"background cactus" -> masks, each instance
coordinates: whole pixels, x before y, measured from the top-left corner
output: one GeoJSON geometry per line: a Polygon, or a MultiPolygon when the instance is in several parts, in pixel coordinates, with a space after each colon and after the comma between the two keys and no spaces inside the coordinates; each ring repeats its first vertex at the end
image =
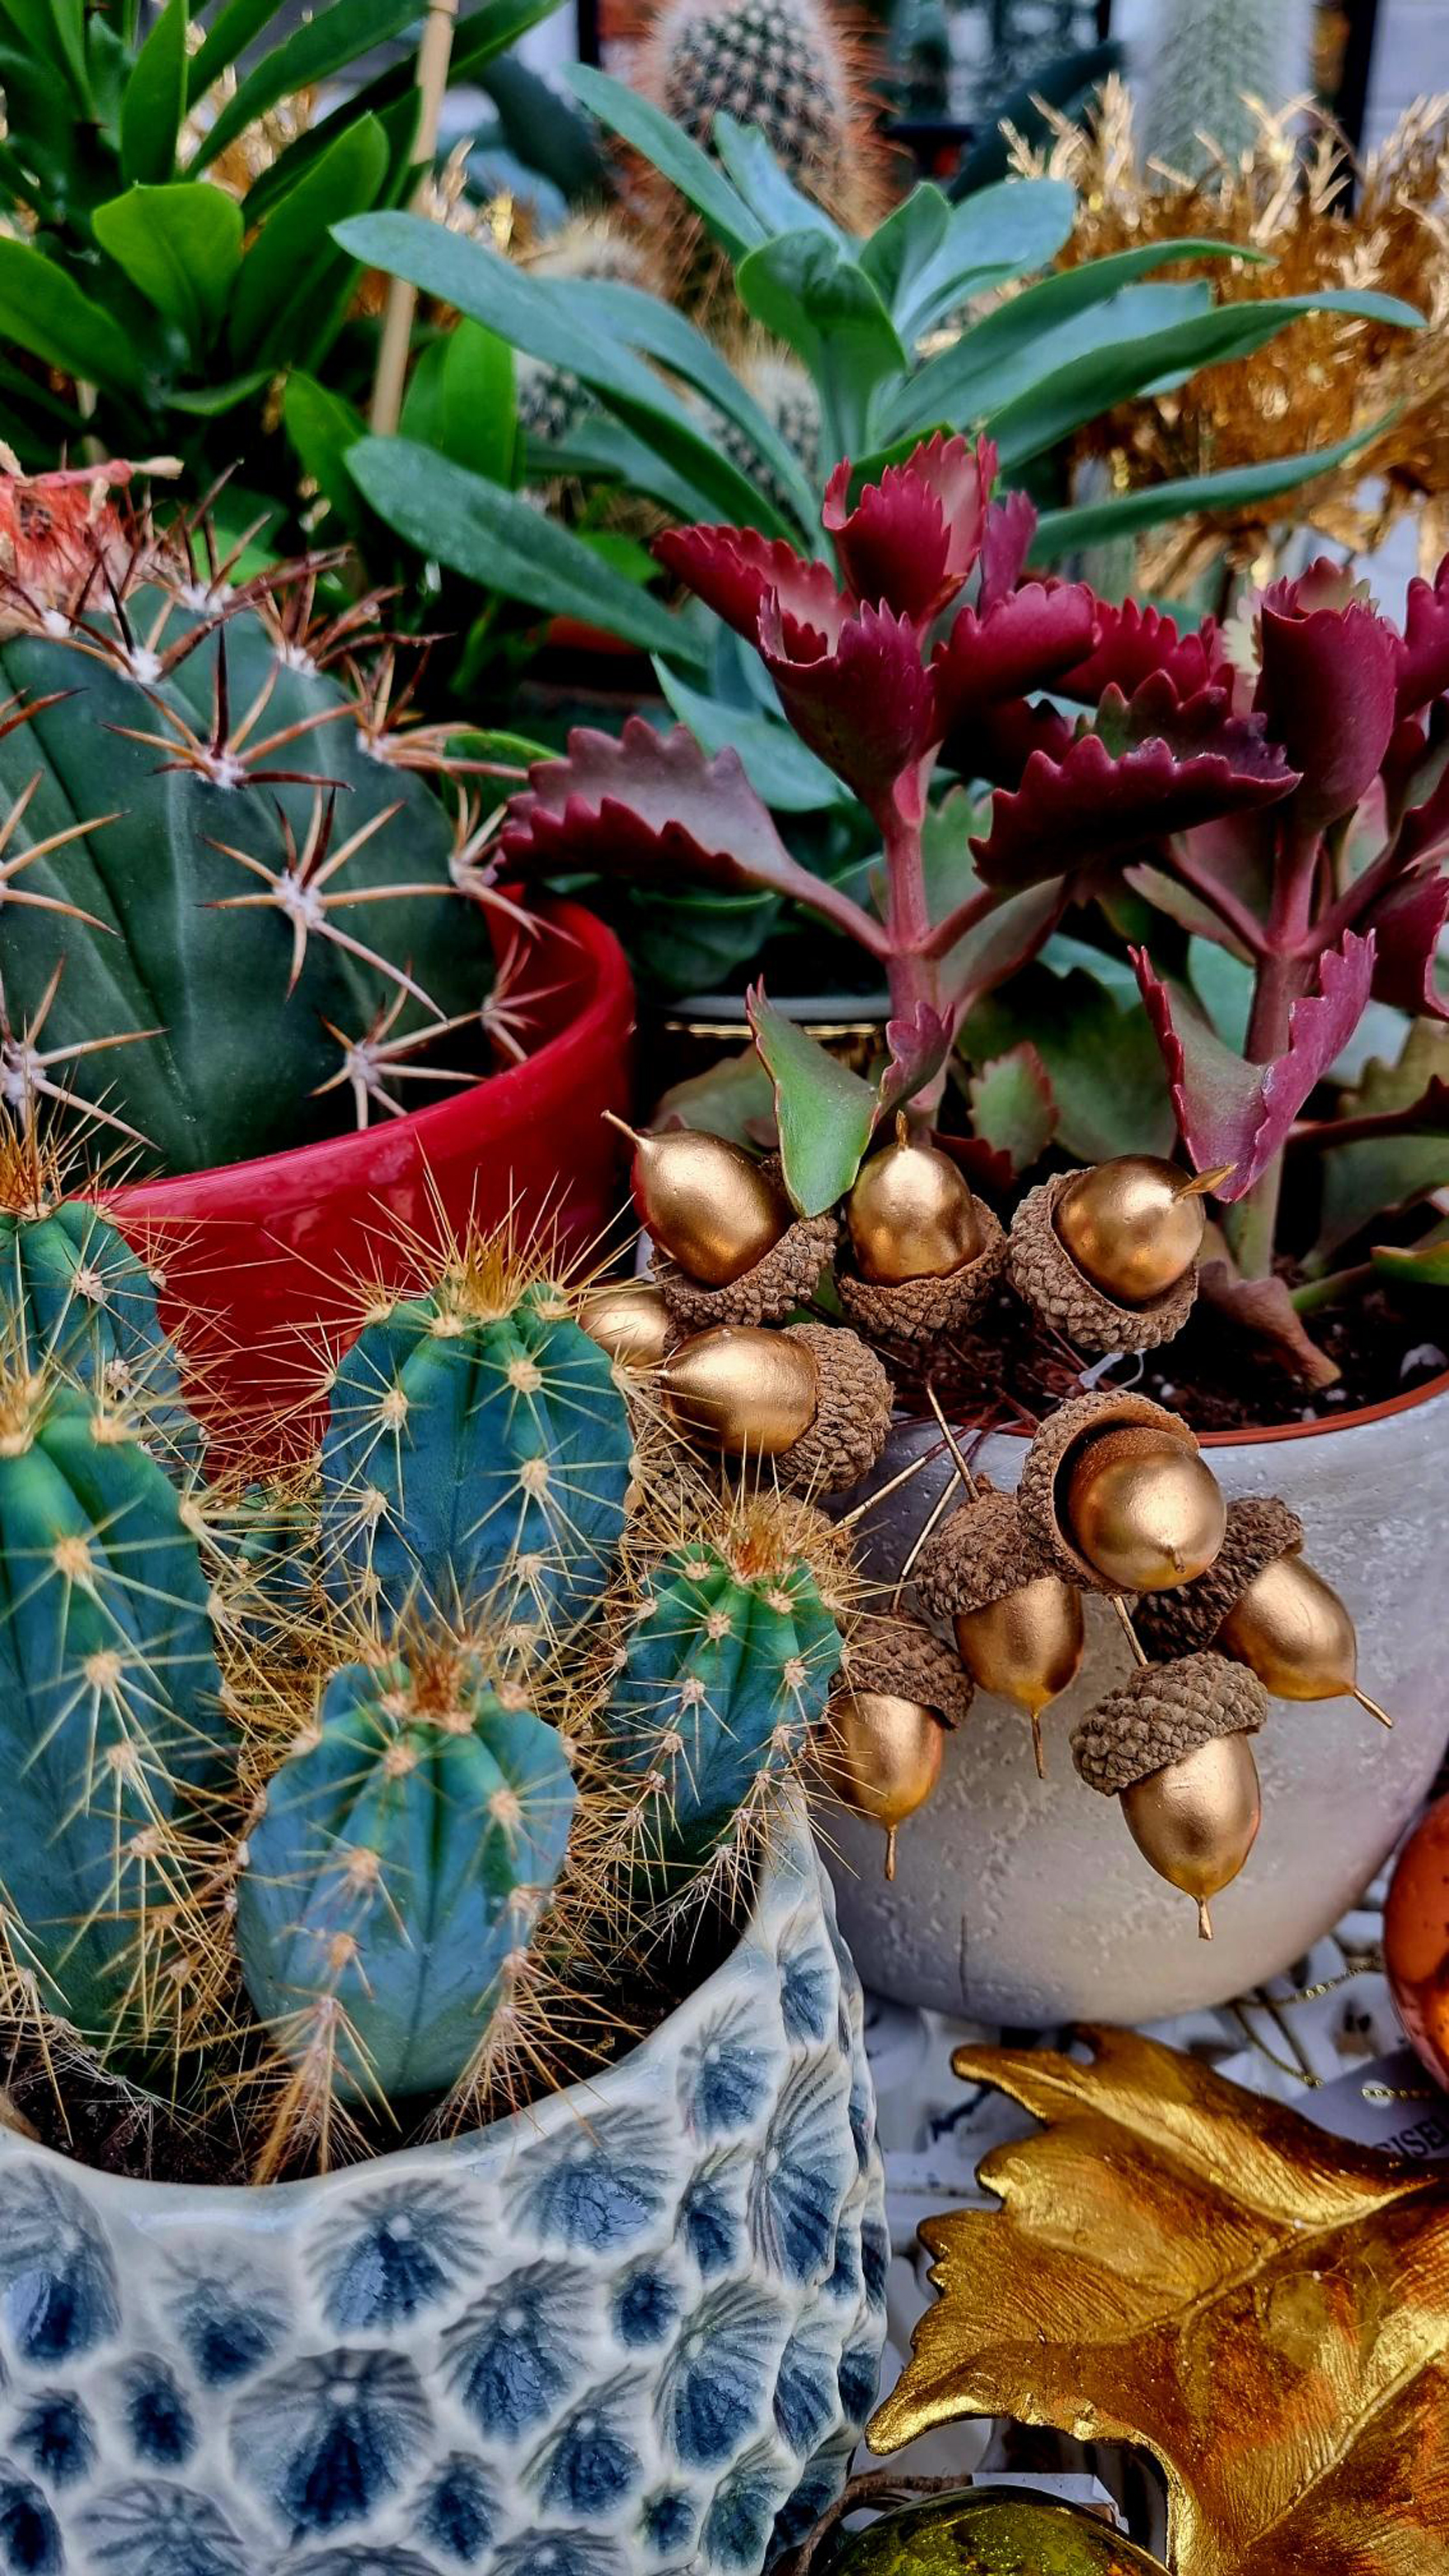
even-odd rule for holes
{"type": "Polygon", "coordinates": [[[0,1375],[0,1907],[0,1984],[7,2010],[28,2021],[37,2010],[60,2016],[107,2055],[170,2039],[192,1943],[199,1937],[206,1845],[205,1804],[225,1783],[229,1742],[209,1615],[209,1589],[183,1502],[124,1414],[52,1372],[29,1370],[0,1375]]]}
{"type": "Polygon", "coordinates": [[[1213,159],[1209,146],[1216,146],[1231,164],[1259,140],[1260,122],[1248,102],[1255,99],[1272,114],[1313,89],[1313,0],[1160,0],[1153,32],[1145,42],[1139,91],[1143,155],[1192,177],[1200,177],[1213,159]]]}
{"type": "MultiPolygon", "coordinates": [[[[78,1104],[171,1171],[261,1154],[336,1129],[348,1072],[362,1065],[361,1116],[373,1100],[368,1051],[386,1043],[388,1072],[412,1049],[466,1078],[489,1067],[479,1014],[493,970],[485,913],[469,895],[491,896],[462,799],[444,800],[450,755],[428,732],[401,730],[389,662],[361,667],[377,633],[366,601],[331,628],[310,621],[316,579],[307,566],[284,568],[271,588],[196,566],[190,530],[162,538],[144,518],[125,526],[109,501],[47,554],[36,547],[0,597],[0,897],[6,917],[0,1089],[78,1104]]],[[[34,512],[50,506],[40,484],[20,486],[34,512]]]]}

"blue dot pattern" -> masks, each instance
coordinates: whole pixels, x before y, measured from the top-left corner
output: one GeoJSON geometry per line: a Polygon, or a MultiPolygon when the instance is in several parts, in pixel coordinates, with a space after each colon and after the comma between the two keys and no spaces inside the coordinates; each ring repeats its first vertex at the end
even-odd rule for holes
{"type": "Polygon", "coordinates": [[[658,2033],[611,2072],[485,2132],[311,2183],[252,2194],[97,2179],[0,2131],[0,2571],[81,2576],[427,2576],[761,2576],[838,2492],[875,2393],[883,2331],[887,2236],[857,1982],[835,1933],[832,1897],[803,1834],[776,1856],[739,1947],[658,2033]]]}

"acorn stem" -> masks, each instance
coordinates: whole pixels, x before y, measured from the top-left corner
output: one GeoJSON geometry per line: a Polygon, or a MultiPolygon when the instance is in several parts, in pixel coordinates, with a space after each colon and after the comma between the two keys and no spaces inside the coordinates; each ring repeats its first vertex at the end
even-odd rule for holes
{"type": "Polygon", "coordinates": [[[1356,1685],[1351,1688],[1350,1696],[1386,1729],[1392,1729],[1395,1720],[1386,1711],[1356,1685]]]}
{"type": "Polygon", "coordinates": [[[928,1402],[945,1439],[957,1471],[971,1501],[977,1500],[979,1491],[974,1474],[959,1445],[932,1386],[928,1383],[925,1389],[928,1402]]]}
{"type": "Polygon", "coordinates": [[[1142,1645],[1122,1596],[1113,1593],[1110,1597],[1113,1609],[1123,1629],[1137,1664],[1143,1668],[1148,1667],[1151,1659],[1142,1645]]]}
{"type": "Polygon", "coordinates": [[[884,1875],[887,1882],[894,1882],[896,1875],[897,1845],[897,1828],[893,1825],[887,1829],[885,1840],[884,1875]]]}
{"type": "Polygon", "coordinates": [[[1198,1174],[1184,1182],[1175,1192],[1175,1197],[1180,1200],[1211,1194],[1232,1172],[1236,1166],[1231,1163],[1198,1174]]]}
{"type": "Polygon", "coordinates": [[[1040,1710],[1032,1709],[1030,1716],[1033,1750],[1037,1777],[1043,1781],[1047,1778],[1043,1735],[1040,1710]]]}
{"type": "Polygon", "coordinates": [[[1202,1897],[1198,1901],[1198,1938],[1211,1942],[1214,1938],[1212,1922],[1207,1899],[1202,1897]]]}
{"type": "Polygon", "coordinates": [[[601,1114],[602,1118],[630,1141],[636,1148],[646,1141],[629,1123],[615,1113],[606,1109],[601,1114]]]}

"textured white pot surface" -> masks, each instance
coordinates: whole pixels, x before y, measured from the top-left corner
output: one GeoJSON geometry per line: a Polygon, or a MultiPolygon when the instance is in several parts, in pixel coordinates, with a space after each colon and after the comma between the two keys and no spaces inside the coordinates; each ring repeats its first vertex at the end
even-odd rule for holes
{"type": "Polygon", "coordinates": [[[300,2183],[253,2190],[144,2183],[96,2173],[0,2131],[0,2566],[77,2576],[505,2576],[676,2576],[708,2566],[752,2576],[811,2525],[839,2490],[877,2389],[888,2252],[860,1992],[808,1834],[781,1841],[740,1943],[650,2038],[611,2069],[482,2132],[300,2183]]]}
{"type": "MultiPolygon", "coordinates": [[[[1240,1879],[1213,1902],[1214,1942],[1198,1941],[1192,1905],[1155,1876],[1134,1847],[1117,1805],[1079,1783],[1068,1743],[1079,1714],[1130,1670],[1129,1654],[1108,1604],[1088,1600],[1088,1651],[1079,1680],[1045,1715],[1048,1781],[1036,1780],[1026,1719],[1001,1700],[981,1694],[947,1752],[943,1781],[932,1804],[901,1831],[897,1882],[883,1881],[879,1834],[850,1817],[829,1820],[841,1921],[868,1988],[996,2025],[1045,2028],[1078,2017],[1140,2024],[1223,2002],[1286,1967],[1333,1924],[1381,1865],[1433,1780],[1449,1731],[1449,1390],[1385,1416],[1303,1434],[1211,1446],[1211,1463],[1229,1498],[1280,1494],[1306,1523],[1305,1557],[1341,1592],[1358,1626],[1362,1685],[1396,1717],[1388,1734],[1350,1700],[1295,1706],[1277,1702],[1255,1748],[1263,1789],[1263,1829],[1240,1879]]],[[[950,1470],[933,1462],[865,1524],[870,1572],[895,1574],[950,1470]]],[[[999,1487],[1014,1488],[1026,1444],[1019,1438],[993,1437],[978,1461],[999,1487]]],[[[875,1481],[941,1442],[933,1424],[899,1428],[875,1481]]]]}

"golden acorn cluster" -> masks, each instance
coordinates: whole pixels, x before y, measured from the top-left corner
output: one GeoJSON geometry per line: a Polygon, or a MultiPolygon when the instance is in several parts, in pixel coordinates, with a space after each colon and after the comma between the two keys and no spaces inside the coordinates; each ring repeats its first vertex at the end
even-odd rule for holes
{"type": "MultiPolygon", "coordinates": [[[[962,1723],[977,1688],[1005,1697],[1029,1720],[1037,1771],[1045,1771],[1042,1716],[1076,1678],[1084,1656],[1086,1595],[1108,1600],[1131,1642],[1138,1669],[1076,1726],[1072,1751],[1084,1782],[1119,1799],[1132,1837],[1151,1866],[1198,1904],[1200,1929],[1210,1937],[1209,1901],[1242,1869],[1259,1826],[1259,1784],[1251,1744],[1273,1697],[1300,1702],[1348,1694],[1383,1719],[1358,1686],[1354,1629],[1345,1606],[1302,1556],[1303,1529],[1281,1502],[1227,1502],[1190,1426],[1178,1415],[1134,1392],[1081,1392],[1045,1417],[1030,1440],[1014,1496],[975,1478],[928,1386],[964,1497],[920,1552],[913,1579],[921,1616],[900,1605],[860,1622],[833,1705],[821,1772],[836,1796],[883,1827],[893,1876],[897,1830],[936,1790],[948,1733],[962,1723]]],[[[1006,1233],[947,1153],[914,1135],[901,1115],[892,1139],[869,1155],[840,1210],[805,1219],[790,1206],[777,1162],[760,1162],[720,1138],[686,1132],[634,1138],[633,1197],[653,1245],[653,1278],[592,1292],[581,1319],[625,1366],[650,1370],[666,1410],[698,1445],[808,1491],[846,1493],[878,1463],[890,1427],[892,1386],[872,1344],[928,1373],[932,1345],[979,1320],[1003,1279],[1061,1339],[1093,1353],[1144,1352],[1180,1331],[1194,1300],[1206,1195],[1225,1173],[1192,1177],[1154,1156],[1130,1156],[1051,1179],[1025,1196],[1006,1233]],[[802,1317],[828,1270],[847,1323],[802,1317]]]]}

